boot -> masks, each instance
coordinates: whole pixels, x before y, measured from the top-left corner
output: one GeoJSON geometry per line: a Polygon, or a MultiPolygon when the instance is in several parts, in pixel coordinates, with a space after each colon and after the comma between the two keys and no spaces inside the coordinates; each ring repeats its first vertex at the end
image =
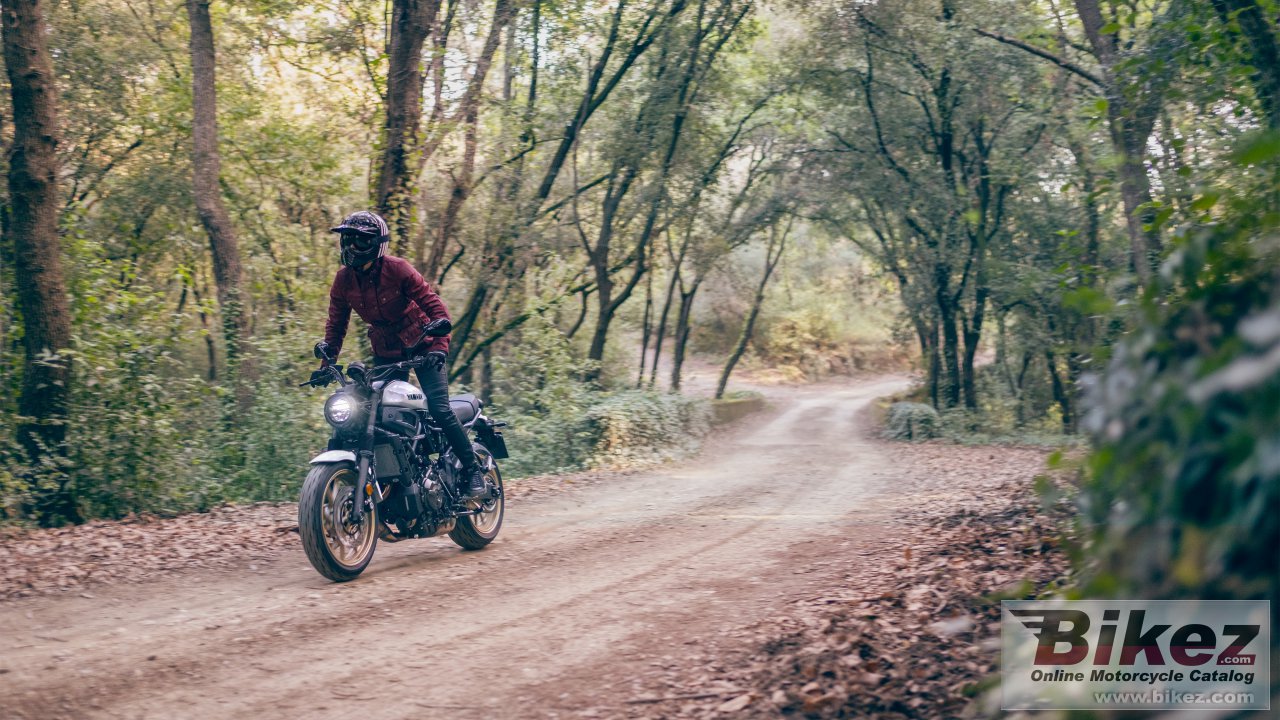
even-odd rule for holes
{"type": "Polygon", "coordinates": [[[478,499],[487,494],[486,472],[478,463],[474,463],[462,470],[464,482],[463,485],[463,495],[464,499],[478,499]]]}

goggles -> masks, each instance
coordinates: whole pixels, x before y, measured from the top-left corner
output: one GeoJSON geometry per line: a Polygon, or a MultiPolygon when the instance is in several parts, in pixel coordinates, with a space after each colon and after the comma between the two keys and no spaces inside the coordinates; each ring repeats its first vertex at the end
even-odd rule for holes
{"type": "Polygon", "coordinates": [[[360,252],[365,252],[376,248],[380,241],[379,236],[356,233],[352,233],[342,232],[339,239],[341,247],[346,248],[352,248],[360,252]]]}

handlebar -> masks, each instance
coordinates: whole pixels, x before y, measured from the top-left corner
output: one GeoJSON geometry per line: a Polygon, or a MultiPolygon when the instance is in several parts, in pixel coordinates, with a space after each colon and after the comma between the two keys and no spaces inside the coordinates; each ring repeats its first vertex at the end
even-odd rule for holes
{"type": "Polygon", "coordinates": [[[344,377],[343,368],[339,365],[330,365],[314,372],[310,380],[299,384],[298,387],[325,387],[335,380],[344,386],[351,384],[346,378],[369,386],[393,373],[417,368],[430,361],[428,356],[420,356],[406,360],[379,366],[371,370],[366,370],[363,364],[356,362],[349,366],[344,377]]]}
{"type": "Polygon", "coordinates": [[[368,372],[367,376],[369,383],[375,382],[394,372],[415,369],[426,363],[430,359],[425,356],[421,356],[385,365],[379,366],[368,372]]]}

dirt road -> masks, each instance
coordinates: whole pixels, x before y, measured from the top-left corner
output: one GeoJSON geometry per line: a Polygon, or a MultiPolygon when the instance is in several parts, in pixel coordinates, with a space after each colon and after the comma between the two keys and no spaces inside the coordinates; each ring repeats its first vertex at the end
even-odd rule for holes
{"type": "Polygon", "coordinates": [[[709,440],[702,457],[673,467],[510,504],[502,535],[485,551],[465,554],[445,539],[380,545],[373,564],[356,583],[331,585],[312,570],[299,550],[235,572],[178,575],[160,582],[95,589],[91,596],[31,598],[0,604],[0,707],[5,717],[218,718],[475,717],[479,718],[606,717],[639,713],[656,673],[678,672],[691,649],[733,645],[735,629],[836,578],[818,577],[827,557],[863,554],[894,531],[896,510],[922,499],[896,485],[892,446],[866,440],[859,414],[872,399],[903,389],[905,380],[892,378],[848,384],[774,391],[770,409],[709,440]]]}

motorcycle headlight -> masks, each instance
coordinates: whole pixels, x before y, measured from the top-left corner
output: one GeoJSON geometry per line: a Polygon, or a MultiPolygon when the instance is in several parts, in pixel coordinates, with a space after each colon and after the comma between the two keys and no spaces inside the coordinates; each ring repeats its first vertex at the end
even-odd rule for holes
{"type": "Polygon", "coordinates": [[[359,401],[348,394],[339,392],[333,395],[327,400],[324,409],[325,420],[335,427],[344,428],[352,426],[358,418],[360,407],[359,401]]]}

